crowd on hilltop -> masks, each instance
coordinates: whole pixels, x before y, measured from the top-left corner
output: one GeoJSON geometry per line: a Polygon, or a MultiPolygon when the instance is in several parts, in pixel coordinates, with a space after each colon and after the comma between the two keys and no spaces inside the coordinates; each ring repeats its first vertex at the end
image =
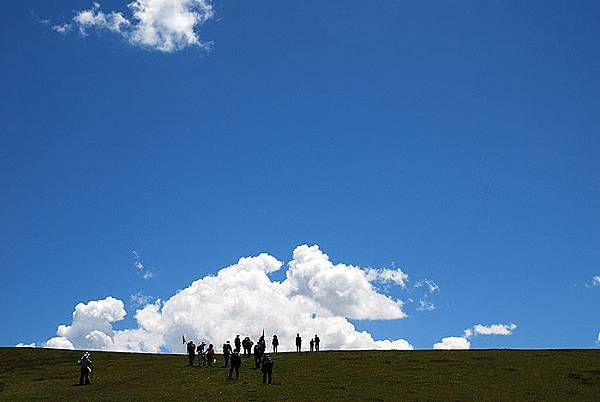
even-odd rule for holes
{"type": "MultiPolygon", "coordinates": [[[[247,335],[242,341],[239,334],[235,336],[233,348],[229,340],[224,343],[222,348],[224,363],[223,368],[229,368],[228,379],[239,378],[239,374],[242,363],[242,356],[254,358],[254,368],[262,370],[263,376],[261,382],[271,384],[274,364],[272,357],[267,352],[267,347],[264,332],[255,343],[247,335]]],[[[207,344],[203,341],[196,345],[192,340],[186,341],[183,336],[183,344],[186,344],[189,366],[193,366],[197,357],[198,363],[198,367],[211,367],[217,363],[215,348],[213,344],[207,344]]],[[[80,367],[80,385],[90,385],[93,366],[89,352],[85,352],[77,362],[80,367]]],[[[309,342],[310,348],[310,352],[318,352],[320,349],[320,338],[316,335],[309,342]]],[[[277,335],[273,335],[271,343],[273,353],[277,354],[280,343],[277,335]]],[[[296,352],[302,352],[302,339],[299,333],[295,338],[296,352]]]]}
{"type": "MultiPolygon", "coordinates": [[[[263,376],[263,383],[271,383],[274,363],[272,358],[267,352],[267,346],[264,333],[258,339],[256,343],[247,335],[242,341],[239,334],[235,336],[233,348],[229,340],[224,343],[222,347],[223,357],[224,363],[223,367],[229,368],[228,379],[238,378],[242,362],[242,356],[254,358],[254,368],[262,370],[263,376]]],[[[198,363],[198,367],[212,367],[216,362],[216,354],[213,344],[207,345],[204,341],[197,345],[191,340],[186,342],[185,337],[183,337],[183,343],[187,345],[187,350],[189,366],[193,366],[197,356],[198,363]]],[[[316,335],[309,342],[311,352],[320,350],[320,338],[316,335]]],[[[277,335],[273,335],[271,342],[272,352],[276,354],[280,343],[277,335]]],[[[297,353],[302,351],[302,338],[298,333],[295,339],[297,353]]]]}

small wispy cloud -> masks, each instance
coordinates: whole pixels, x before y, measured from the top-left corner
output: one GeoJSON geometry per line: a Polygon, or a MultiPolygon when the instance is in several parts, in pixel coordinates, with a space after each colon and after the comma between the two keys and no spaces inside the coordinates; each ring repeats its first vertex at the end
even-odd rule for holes
{"type": "Polygon", "coordinates": [[[590,282],[585,284],[585,286],[589,288],[594,287],[600,287],[600,275],[597,275],[593,277],[590,282]]]}
{"type": "Polygon", "coordinates": [[[142,306],[146,306],[144,305],[148,304],[154,300],[154,297],[146,295],[141,292],[137,292],[137,293],[130,295],[130,301],[133,306],[137,307],[142,306]]]}
{"type": "Polygon", "coordinates": [[[439,286],[433,281],[428,279],[424,279],[415,283],[414,287],[417,288],[422,288],[420,287],[426,288],[429,293],[434,293],[439,291],[439,286]]]}
{"type": "Polygon", "coordinates": [[[419,300],[419,304],[417,307],[417,311],[432,311],[436,309],[437,308],[435,304],[431,302],[425,297],[424,297],[419,300]]]}
{"type": "Polygon", "coordinates": [[[154,273],[146,267],[142,261],[141,262],[141,257],[139,253],[135,250],[132,250],[132,255],[134,259],[133,266],[133,267],[136,271],[142,278],[146,280],[150,279],[154,277],[154,273]]]}
{"type": "Polygon", "coordinates": [[[168,53],[189,47],[193,47],[206,49],[210,48],[210,43],[199,39],[198,28],[215,15],[211,0],[134,0],[127,4],[128,12],[125,14],[119,11],[103,11],[99,3],[94,2],[90,8],[76,11],[71,21],[51,26],[53,30],[62,34],[75,31],[84,38],[91,31],[108,31],[126,40],[132,45],[168,53]]]}

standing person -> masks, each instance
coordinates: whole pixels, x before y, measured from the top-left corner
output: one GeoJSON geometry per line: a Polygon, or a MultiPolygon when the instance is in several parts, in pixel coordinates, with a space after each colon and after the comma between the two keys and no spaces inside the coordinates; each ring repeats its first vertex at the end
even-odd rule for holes
{"type": "Polygon", "coordinates": [[[89,352],[85,352],[77,362],[80,367],[80,376],[79,385],[91,385],[90,375],[92,371],[93,365],[90,356],[89,352]]]}
{"type": "Polygon", "coordinates": [[[189,366],[193,366],[194,359],[195,357],[195,353],[196,347],[193,341],[191,339],[187,344],[187,350],[189,362],[189,366]]]}
{"type": "Polygon", "coordinates": [[[296,350],[297,352],[301,352],[301,349],[302,339],[298,333],[295,340],[296,346],[296,350]]]}
{"type": "Polygon", "coordinates": [[[317,351],[317,353],[320,349],[320,339],[317,334],[315,334],[314,341],[315,351],[317,351]]]}
{"type": "Polygon", "coordinates": [[[260,367],[260,366],[262,359],[263,353],[264,351],[260,343],[257,343],[254,347],[254,351],[255,369],[261,368],[260,367]]]}
{"type": "Polygon", "coordinates": [[[228,367],[229,363],[230,356],[232,352],[232,348],[230,343],[231,342],[227,341],[226,342],[223,346],[224,366],[224,367],[228,367]]]}
{"type": "Polygon", "coordinates": [[[273,335],[272,343],[273,351],[276,355],[277,351],[277,348],[279,344],[279,341],[277,335],[273,335]]]}
{"type": "Polygon", "coordinates": [[[207,366],[211,368],[214,362],[214,357],[215,353],[214,349],[213,344],[209,344],[209,345],[206,351],[206,354],[207,366]]]}
{"type": "Polygon", "coordinates": [[[314,350],[314,346],[315,342],[314,339],[311,339],[309,343],[310,347],[310,352],[313,352],[314,350]]]}
{"type": "Polygon", "coordinates": [[[268,379],[268,384],[271,384],[272,380],[272,372],[274,364],[272,359],[268,354],[264,354],[262,361],[262,363],[263,381],[262,379],[263,384],[267,383],[267,377],[268,379]]]}
{"type": "Polygon", "coordinates": [[[230,363],[230,367],[229,374],[228,378],[231,379],[232,377],[233,372],[235,371],[235,379],[238,379],[240,367],[241,367],[242,360],[241,358],[239,349],[235,348],[231,356],[230,363]]]}
{"type": "Polygon", "coordinates": [[[199,367],[202,367],[206,365],[206,361],[205,346],[206,346],[205,342],[201,342],[201,344],[197,346],[197,352],[199,364],[199,367]]]}
{"type": "Polygon", "coordinates": [[[241,351],[241,344],[240,335],[238,334],[235,339],[234,342],[235,349],[239,352],[241,351]]]}

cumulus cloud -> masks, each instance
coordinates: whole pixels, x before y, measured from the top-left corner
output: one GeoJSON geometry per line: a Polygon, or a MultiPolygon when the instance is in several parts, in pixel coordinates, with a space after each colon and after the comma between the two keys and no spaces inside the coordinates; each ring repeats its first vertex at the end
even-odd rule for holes
{"type": "Polygon", "coordinates": [[[348,319],[397,319],[405,317],[401,302],[379,292],[371,283],[367,270],[351,265],[333,264],[318,246],[302,245],[294,250],[292,259],[287,265],[286,279],[280,282],[271,280],[268,275],[281,269],[284,263],[265,253],[252,257],[241,258],[237,263],[197,280],[165,301],[157,300],[136,311],[137,329],[114,330],[112,324],[124,318],[126,313],[122,302],[112,297],[77,305],[71,326],[59,325],[57,337],[48,341],[47,346],[63,345],[79,348],[158,352],[159,351],[182,352],[181,336],[191,339],[208,341],[218,345],[238,334],[256,337],[264,330],[267,334],[279,334],[281,351],[294,349],[294,338],[297,332],[307,338],[318,333],[326,349],[412,349],[412,345],[404,339],[391,339],[377,340],[367,331],[358,331],[348,319]]]}
{"type": "Polygon", "coordinates": [[[210,0],[134,0],[127,5],[128,11],[127,16],[121,12],[113,11],[103,12],[100,4],[94,2],[91,8],[83,10],[77,10],[71,21],[51,27],[59,33],[66,33],[73,30],[77,30],[81,36],[86,36],[90,30],[109,31],[122,37],[133,45],[165,52],[172,52],[188,47],[208,48],[209,44],[201,40],[197,33],[199,27],[214,16],[214,10],[210,0]]]}
{"type": "Polygon", "coordinates": [[[512,324],[494,324],[487,326],[480,324],[475,325],[471,328],[466,329],[464,332],[465,337],[471,337],[477,335],[500,335],[507,336],[512,334],[517,327],[515,324],[511,323],[512,324]]]}
{"type": "Polygon", "coordinates": [[[463,337],[445,337],[447,338],[442,338],[441,342],[436,343],[433,345],[433,349],[438,350],[459,350],[470,349],[470,344],[469,340],[463,337]]]}
{"type": "Polygon", "coordinates": [[[36,343],[34,342],[32,343],[26,344],[22,343],[18,343],[18,344],[14,346],[16,347],[30,348],[34,348],[36,347],[36,343]]]}

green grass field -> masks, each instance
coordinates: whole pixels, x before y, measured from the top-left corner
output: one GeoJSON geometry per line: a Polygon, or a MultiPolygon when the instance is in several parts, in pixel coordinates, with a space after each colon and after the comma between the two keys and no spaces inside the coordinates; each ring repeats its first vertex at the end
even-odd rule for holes
{"type": "Polygon", "coordinates": [[[152,400],[331,400],[485,400],[590,400],[600,401],[600,350],[551,350],[529,351],[505,350],[437,351],[367,351],[355,352],[281,353],[275,356],[274,385],[262,385],[260,372],[253,369],[252,359],[244,359],[240,379],[236,381],[227,380],[227,369],[221,368],[222,360],[213,368],[187,367],[187,356],[92,352],[95,369],[92,386],[78,386],[78,368],[75,363],[81,353],[73,351],[19,348],[0,348],[0,400],[152,400]]]}

